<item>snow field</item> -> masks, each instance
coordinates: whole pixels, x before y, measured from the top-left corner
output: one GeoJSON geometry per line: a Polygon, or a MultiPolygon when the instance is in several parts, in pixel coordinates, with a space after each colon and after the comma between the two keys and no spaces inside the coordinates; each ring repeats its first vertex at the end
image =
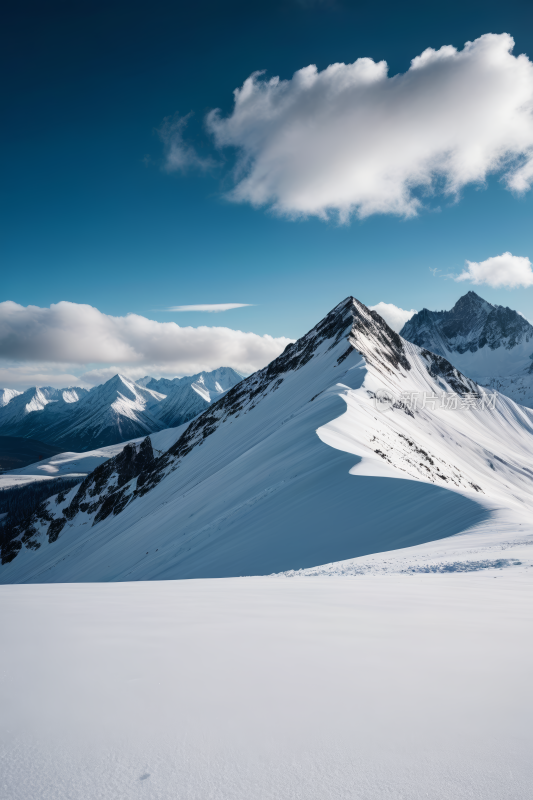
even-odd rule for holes
{"type": "Polygon", "coordinates": [[[311,580],[290,580],[282,577],[103,584],[1,586],[0,736],[3,758],[0,786],[8,800],[128,800],[139,797],[155,800],[337,800],[342,799],[529,800],[533,777],[532,747],[533,585],[520,568],[459,574],[369,575],[357,578],[317,577],[311,580]]]}

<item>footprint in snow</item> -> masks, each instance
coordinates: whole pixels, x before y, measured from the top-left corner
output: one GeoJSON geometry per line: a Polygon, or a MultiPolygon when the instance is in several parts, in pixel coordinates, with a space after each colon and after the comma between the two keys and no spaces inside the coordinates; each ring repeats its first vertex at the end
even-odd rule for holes
{"type": "Polygon", "coordinates": [[[148,773],[144,773],[144,774],[140,776],[139,780],[145,780],[149,778],[150,776],[150,774],[148,773]]]}

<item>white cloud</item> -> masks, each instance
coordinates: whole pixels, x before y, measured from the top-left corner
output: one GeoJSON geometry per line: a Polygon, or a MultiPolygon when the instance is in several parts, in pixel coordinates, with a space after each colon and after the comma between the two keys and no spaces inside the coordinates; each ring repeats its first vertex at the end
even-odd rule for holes
{"type": "Polygon", "coordinates": [[[203,158],[199,156],[194,147],[186,142],[183,135],[184,130],[193,113],[181,117],[176,114],[173,118],[167,117],[158,131],[159,135],[165,146],[165,169],[170,172],[177,171],[185,172],[189,168],[194,168],[206,170],[214,166],[214,161],[209,157],[203,158]]]}
{"type": "Polygon", "coordinates": [[[208,304],[186,305],[175,306],[167,308],[166,311],[179,312],[185,312],[192,311],[216,313],[243,307],[251,306],[253,304],[230,303],[225,304],[208,304]]]}
{"type": "MultiPolygon", "coordinates": [[[[88,388],[94,384],[85,380],[67,367],[62,368],[62,365],[42,363],[37,364],[31,363],[24,364],[10,363],[3,360],[0,363],[0,387],[14,388],[23,391],[34,386],[52,386],[58,388],[73,386],[88,388]]],[[[114,375],[120,370],[115,370],[114,375]]]]}
{"type": "Polygon", "coordinates": [[[481,262],[466,261],[466,269],[459,275],[453,277],[457,281],[469,281],[476,285],[486,284],[494,288],[503,287],[512,288],[533,286],[533,273],[531,261],[528,257],[513,256],[509,251],[498,256],[491,257],[481,262]]]}
{"type": "Polygon", "coordinates": [[[509,34],[486,34],[458,51],[455,47],[429,48],[413,60],[407,73],[388,78],[386,62],[361,57],[352,64],[335,63],[319,73],[313,64],[296,72],[290,80],[267,79],[254,72],[235,93],[234,111],[225,118],[218,109],[209,114],[206,121],[219,147],[235,146],[241,154],[231,199],[256,206],[269,205],[278,212],[290,216],[315,215],[325,219],[334,211],[344,223],[353,213],[363,218],[376,213],[389,213],[407,217],[416,215],[421,206],[420,195],[439,192],[455,198],[464,185],[484,182],[489,174],[499,171],[510,190],[526,192],[533,181],[533,65],[525,55],[512,56],[514,41],[509,34]]]}
{"type": "Polygon", "coordinates": [[[104,314],[94,307],[63,301],[46,308],[31,306],[25,307],[11,301],[0,303],[0,353],[2,357],[3,383],[11,387],[49,384],[60,386],[99,382],[98,375],[120,372],[138,378],[149,373],[169,376],[190,374],[223,366],[230,366],[246,374],[264,366],[280,354],[291,339],[240,331],[224,327],[182,327],[173,322],[160,323],[135,314],[119,317],[104,314]],[[88,372],[76,378],[77,367],[89,368],[88,372]]]}
{"type": "Polygon", "coordinates": [[[395,332],[400,332],[404,325],[413,315],[417,313],[415,310],[405,310],[393,304],[382,302],[380,302],[373,306],[369,306],[370,310],[375,310],[387,323],[395,332]]]}

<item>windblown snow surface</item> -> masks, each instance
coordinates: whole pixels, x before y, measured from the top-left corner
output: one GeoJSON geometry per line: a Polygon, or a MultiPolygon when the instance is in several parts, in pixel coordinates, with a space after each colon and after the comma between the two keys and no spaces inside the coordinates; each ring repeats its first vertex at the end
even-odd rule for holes
{"type": "Polygon", "coordinates": [[[402,340],[375,314],[350,297],[264,370],[243,381],[189,425],[164,455],[153,454],[148,438],[108,460],[59,503],[54,498],[16,537],[15,556],[0,568],[0,592],[2,788],[7,798],[185,798],[189,800],[302,798],[527,800],[532,794],[532,549],[533,412],[500,395],[492,408],[412,409],[399,397],[411,391],[473,395],[479,388],[442,359],[402,340]],[[374,397],[381,388],[398,398],[387,412],[378,411],[374,397]]]}

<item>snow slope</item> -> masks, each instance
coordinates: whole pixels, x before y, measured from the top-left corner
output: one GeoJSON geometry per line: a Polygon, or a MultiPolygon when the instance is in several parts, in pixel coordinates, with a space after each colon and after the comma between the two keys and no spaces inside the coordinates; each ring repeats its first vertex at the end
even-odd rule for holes
{"type": "Polygon", "coordinates": [[[475,292],[471,291],[459,299],[450,311],[431,311],[424,309],[416,314],[406,323],[401,331],[402,337],[445,358],[461,371],[482,385],[495,389],[524,405],[533,406],[533,327],[523,316],[509,308],[493,305],[482,299],[475,292]]]}
{"type": "Polygon", "coordinates": [[[468,573],[337,576],[293,580],[281,577],[106,584],[67,584],[0,587],[0,676],[0,734],[3,797],[13,800],[133,800],[299,800],[530,800],[533,781],[533,694],[530,687],[533,670],[533,584],[522,566],[468,573]]]}
{"type": "Polygon", "coordinates": [[[532,499],[533,412],[498,394],[494,409],[411,409],[400,398],[402,392],[457,392],[468,397],[479,389],[442,358],[401,340],[379,316],[350,297],[270,365],[233,388],[188,427],[168,453],[154,459],[148,439],[102,465],[60,503],[50,500],[46,509],[23,530],[14,531],[0,571],[1,582],[110,581],[251,575],[293,570],[429,542],[489,524],[497,541],[508,535],[506,524],[530,526],[532,499]],[[388,389],[397,399],[390,411],[378,411],[373,397],[378,389],[388,389]]]}
{"type": "Polygon", "coordinates": [[[5,437],[0,435],[0,487],[1,485],[1,475],[6,470],[19,469],[33,463],[38,460],[55,455],[59,452],[59,448],[44,443],[34,439],[28,439],[20,437],[5,437]]]}

